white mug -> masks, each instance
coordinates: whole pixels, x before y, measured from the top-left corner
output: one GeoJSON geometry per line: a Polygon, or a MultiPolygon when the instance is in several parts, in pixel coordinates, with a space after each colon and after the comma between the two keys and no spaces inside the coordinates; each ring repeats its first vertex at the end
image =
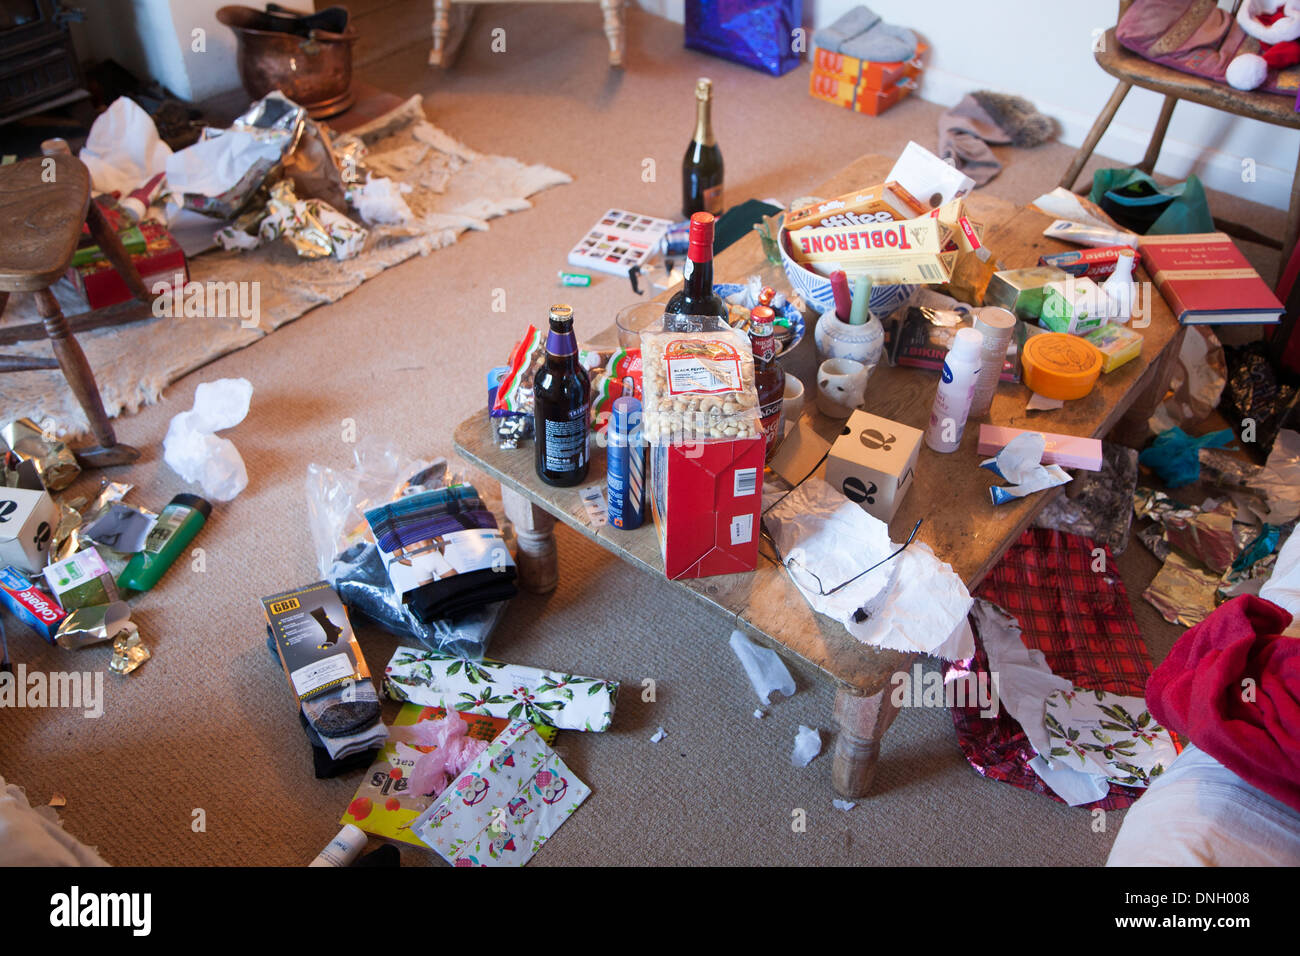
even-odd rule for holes
{"type": "Polygon", "coordinates": [[[818,408],[824,415],[834,418],[847,418],[864,401],[866,385],[871,369],[859,362],[850,359],[832,358],[822,363],[817,374],[818,390],[816,400],[818,408]]]}

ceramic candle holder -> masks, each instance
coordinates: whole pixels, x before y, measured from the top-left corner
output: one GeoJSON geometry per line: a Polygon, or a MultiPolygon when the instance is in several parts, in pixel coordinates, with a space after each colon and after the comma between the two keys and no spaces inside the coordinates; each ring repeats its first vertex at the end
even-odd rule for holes
{"type": "Polygon", "coordinates": [[[851,359],[872,368],[879,362],[883,348],[883,327],[873,314],[861,325],[853,325],[839,319],[833,309],[822,314],[816,325],[814,335],[818,360],[822,362],[835,358],[851,359]]]}
{"type": "Polygon", "coordinates": [[[850,359],[834,358],[823,362],[819,368],[817,377],[818,389],[816,400],[818,408],[824,415],[834,418],[847,418],[864,400],[867,381],[870,369],[862,363],[850,359]]]}

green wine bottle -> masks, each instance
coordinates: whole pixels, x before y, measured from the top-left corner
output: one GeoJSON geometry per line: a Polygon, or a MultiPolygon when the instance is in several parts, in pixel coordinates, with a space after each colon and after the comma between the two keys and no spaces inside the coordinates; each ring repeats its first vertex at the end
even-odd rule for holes
{"type": "Polygon", "coordinates": [[[723,212],[723,161],[721,152],[715,140],[711,126],[712,82],[706,78],[699,78],[695,91],[697,112],[695,132],[683,159],[683,217],[688,219],[696,212],[708,212],[716,216],[723,212]]]}

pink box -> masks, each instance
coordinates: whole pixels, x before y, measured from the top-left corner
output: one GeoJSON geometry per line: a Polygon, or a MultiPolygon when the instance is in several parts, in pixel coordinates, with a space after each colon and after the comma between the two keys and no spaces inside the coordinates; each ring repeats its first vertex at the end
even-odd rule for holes
{"type": "MultiPolygon", "coordinates": [[[[1046,440],[1042,463],[1082,469],[1092,471],[1100,471],[1102,466],[1102,445],[1099,439],[1078,437],[1041,432],[1046,440]]],[[[978,443],[978,454],[992,456],[999,452],[1015,437],[1031,430],[1001,426],[981,425],[978,443]]]]}

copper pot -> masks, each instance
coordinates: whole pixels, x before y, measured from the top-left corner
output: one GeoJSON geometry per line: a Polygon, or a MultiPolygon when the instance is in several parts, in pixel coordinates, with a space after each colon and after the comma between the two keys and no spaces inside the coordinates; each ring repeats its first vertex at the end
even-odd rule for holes
{"type": "Polygon", "coordinates": [[[232,29],[237,36],[237,63],[243,86],[252,99],[259,99],[275,89],[307,109],[312,119],[337,115],[352,105],[351,76],[352,46],[358,35],[349,25],[341,34],[312,28],[305,37],[286,32],[283,18],[242,6],[224,6],[217,11],[217,20],[232,29]]]}

